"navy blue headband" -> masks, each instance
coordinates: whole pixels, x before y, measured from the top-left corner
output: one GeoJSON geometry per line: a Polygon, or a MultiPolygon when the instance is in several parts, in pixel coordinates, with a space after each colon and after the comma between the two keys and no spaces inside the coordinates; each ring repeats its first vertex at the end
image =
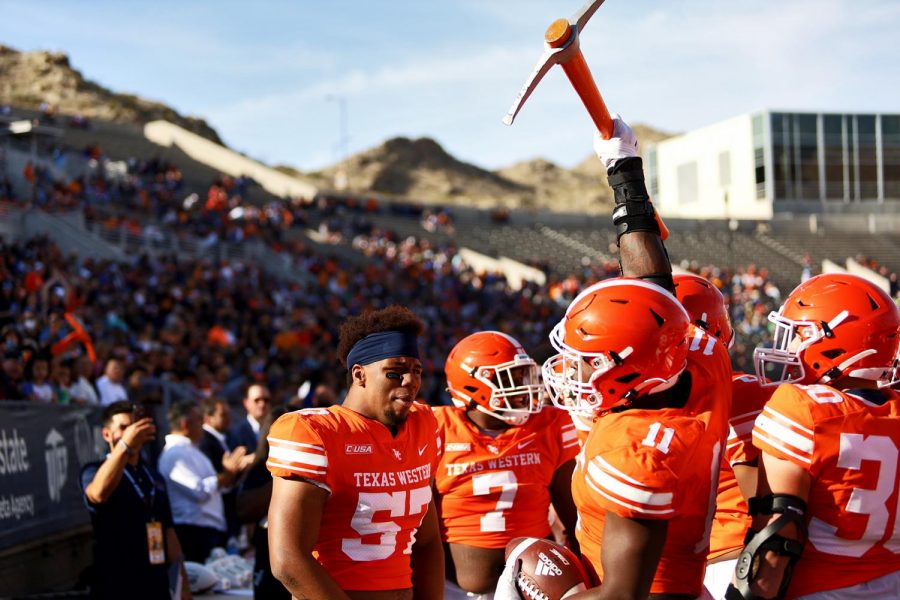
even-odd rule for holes
{"type": "Polygon", "coordinates": [[[417,337],[414,333],[392,330],[371,334],[361,339],[352,347],[347,356],[346,363],[349,370],[355,363],[363,366],[374,363],[387,358],[400,357],[410,357],[419,359],[417,337]]]}

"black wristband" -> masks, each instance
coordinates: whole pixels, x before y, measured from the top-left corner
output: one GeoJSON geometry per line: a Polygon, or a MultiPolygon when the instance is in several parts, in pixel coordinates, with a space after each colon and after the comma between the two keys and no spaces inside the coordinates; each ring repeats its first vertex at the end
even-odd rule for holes
{"type": "Polygon", "coordinates": [[[617,235],[617,242],[625,233],[640,232],[661,233],[654,209],[649,197],[645,184],[641,157],[630,157],[618,161],[608,172],[608,182],[613,191],[614,199],[616,205],[612,215],[612,219],[617,235]]]}

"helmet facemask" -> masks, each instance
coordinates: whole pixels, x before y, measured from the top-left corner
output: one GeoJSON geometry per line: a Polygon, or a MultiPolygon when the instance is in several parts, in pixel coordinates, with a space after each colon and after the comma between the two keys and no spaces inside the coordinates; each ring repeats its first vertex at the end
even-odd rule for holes
{"type": "Polygon", "coordinates": [[[619,351],[593,352],[582,352],[566,344],[564,340],[564,325],[560,322],[550,334],[551,345],[560,352],[549,358],[542,367],[544,384],[551,402],[556,406],[576,415],[590,417],[635,398],[642,392],[655,393],[671,387],[684,369],[680,369],[670,378],[649,378],[641,380],[638,372],[628,368],[628,359],[635,351],[630,345],[619,351]],[[603,394],[599,389],[607,389],[607,395],[603,394]]]}
{"type": "MultiPolygon", "coordinates": [[[[830,322],[796,321],[785,317],[778,312],[771,312],[768,318],[775,326],[773,348],[757,348],[754,353],[757,374],[766,386],[788,383],[802,382],[806,379],[807,373],[803,363],[803,353],[816,344],[833,337],[837,328],[849,318],[849,311],[840,311],[830,322]],[[780,375],[773,376],[767,372],[768,365],[782,365],[780,375]]],[[[880,387],[887,387],[895,374],[890,369],[878,368],[863,368],[847,371],[851,366],[872,354],[876,354],[877,350],[869,348],[860,351],[846,358],[828,370],[817,380],[809,383],[828,384],[845,375],[852,377],[876,381],[880,387]]],[[[836,350],[825,350],[822,354],[822,361],[840,357],[843,353],[836,350]]]]}
{"type": "Polygon", "coordinates": [[[454,403],[465,408],[471,408],[473,404],[475,409],[515,426],[524,424],[532,414],[540,412],[543,400],[542,396],[543,390],[540,381],[540,372],[535,361],[526,355],[518,354],[513,360],[496,365],[473,367],[470,376],[492,391],[486,405],[481,402],[476,401],[465,390],[453,389],[451,395],[454,399],[454,403]]]}

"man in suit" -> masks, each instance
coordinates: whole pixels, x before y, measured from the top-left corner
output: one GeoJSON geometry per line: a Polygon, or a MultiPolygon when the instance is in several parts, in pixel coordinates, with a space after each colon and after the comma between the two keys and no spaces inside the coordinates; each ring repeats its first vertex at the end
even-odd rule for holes
{"type": "MultiPolygon", "coordinates": [[[[203,436],[198,444],[199,448],[210,460],[217,473],[221,473],[223,469],[222,458],[230,449],[226,440],[231,423],[231,410],[229,404],[223,398],[214,396],[205,400],[202,404],[203,420],[203,436]]],[[[236,513],[236,489],[223,494],[227,530],[229,535],[239,535],[240,525],[236,513]]]]}
{"type": "Polygon", "coordinates": [[[246,418],[239,421],[230,431],[229,447],[233,449],[240,445],[246,447],[248,453],[254,453],[258,440],[261,421],[269,414],[271,407],[271,395],[268,388],[264,385],[258,384],[250,384],[246,389],[243,400],[243,406],[246,412],[246,418]]]}
{"type": "Polygon", "coordinates": [[[203,436],[198,445],[200,449],[211,461],[217,472],[221,471],[222,456],[225,452],[230,450],[226,437],[231,425],[231,408],[223,398],[217,397],[212,397],[205,400],[202,405],[203,415],[203,436]]]}

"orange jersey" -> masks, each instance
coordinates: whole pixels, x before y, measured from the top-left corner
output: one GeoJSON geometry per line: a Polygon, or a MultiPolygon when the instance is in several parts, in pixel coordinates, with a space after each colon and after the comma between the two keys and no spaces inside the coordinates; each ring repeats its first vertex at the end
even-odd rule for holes
{"type": "Polygon", "coordinates": [[[711,532],[709,560],[743,547],[744,537],[751,520],[748,513],[748,507],[738,486],[732,465],[754,461],[758,455],[758,450],[751,444],[751,436],[754,420],[774,391],[774,387],[763,387],[756,376],[737,372],[733,374],[732,387],[733,396],[727,443],[720,470],[716,502],[716,511],[711,532]]]}
{"type": "Polygon", "coordinates": [[[504,548],[511,539],[521,536],[546,537],[549,533],[548,510],[550,502],[549,487],[557,468],[577,455],[579,446],[574,427],[566,411],[546,406],[540,413],[531,415],[525,424],[507,429],[494,438],[483,433],[467,418],[464,410],[453,407],[434,408],[444,443],[444,450],[435,474],[435,483],[438,494],[437,503],[440,516],[442,536],[445,541],[485,548],[504,548]]]}
{"type": "Polygon", "coordinates": [[[778,387],[758,418],[753,429],[753,443],[764,453],[791,462],[805,470],[812,480],[807,501],[809,537],[801,558],[795,567],[787,598],[826,590],[842,588],[874,579],[900,569],[900,533],[898,477],[898,449],[900,445],[900,397],[895,393],[882,406],[820,384],[807,386],[785,384],[778,387]]]}
{"type": "Polygon", "coordinates": [[[426,512],[432,496],[430,484],[440,445],[435,418],[427,406],[416,403],[411,407],[407,420],[394,437],[384,425],[341,406],[305,409],[283,415],[272,425],[268,438],[270,448],[267,466],[274,476],[308,482],[330,492],[321,517],[319,537],[313,555],[343,590],[383,590],[411,588],[410,556],[416,532],[426,512]]]}
{"type": "Polygon", "coordinates": [[[581,453],[573,479],[573,496],[579,512],[578,536],[582,553],[602,580],[601,552],[605,514],[609,511],[624,518],[669,520],[666,539],[651,589],[651,593],[686,593],[700,596],[709,542],[710,528],[715,507],[715,490],[723,448],[726,439],[731,397],[731,371],[727,350],[703,334],[693,338],[687,369],[692,381],[690,396],[684,408],[630,409],[599,416],[581,453]]]}

